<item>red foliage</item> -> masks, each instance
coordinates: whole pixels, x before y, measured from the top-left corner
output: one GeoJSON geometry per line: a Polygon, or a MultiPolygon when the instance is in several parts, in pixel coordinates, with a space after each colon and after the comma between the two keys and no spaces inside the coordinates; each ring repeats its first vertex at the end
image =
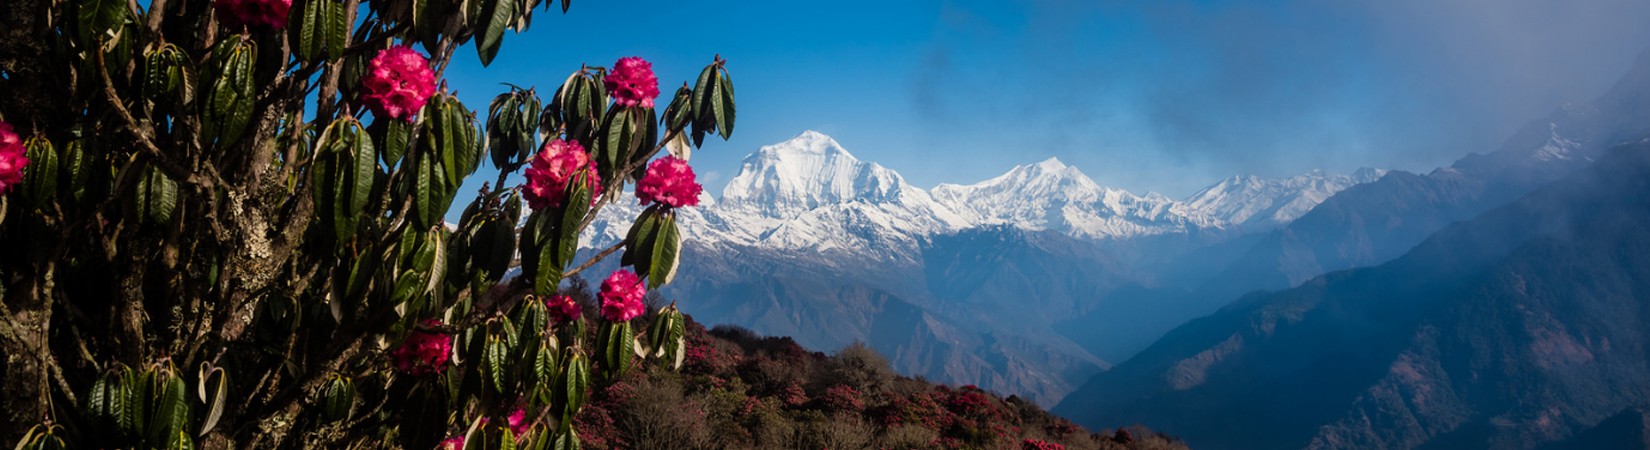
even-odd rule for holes
{"type": "Polygon", "coordinates": [[[840,384],[827,389],[820,399],[822,406],[831,412],[842,411],[862,412],[865,408],[861,393],[855,389],[849,386],[840,384]]]}
{"type": "Polygon", "coordinates": [[[1041,440],[1025,439],[1021,445],[1021,450],[1066,450],[1063,445],[1056,443],[1049,443],[1041,440]]]}
{"type": "Polygon", "coordinates": [[[804,390],[800,385],[794,383],[789,386],[781,393],[780,398],[782,402],[789,406],[799,406],[808,402],[808,398],[804,390]]]}

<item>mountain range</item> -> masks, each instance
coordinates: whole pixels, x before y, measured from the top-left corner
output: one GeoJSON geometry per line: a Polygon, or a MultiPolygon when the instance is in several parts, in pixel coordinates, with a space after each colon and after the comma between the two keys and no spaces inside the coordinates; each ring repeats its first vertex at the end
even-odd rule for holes
{"type": "MultiPolygon", "coordinates": [[[[1148,263],[1238,235],[1271,229],[1289,222],[1343,189],[1379,179],[1386,171],[1367,169],[1344,175],[1317,171],[1288,178],[1230,177],[1181,200],[1101,186],[1078,169],[1055,159],[1014,167],[1001,176],[971,184],[942,184],[927,190],[909,184],[895,171],[855,157],[828,135],[810,131],[751,153],[718,197],[703,195],[700,206],[678,212],[685,241],[682,272],[664,294],[684,300],[684,309],[706,322],[736,324],[767,334],[792,336],[811,348],[835,348],[861,340],[889,355],[898,370],[948,383],[976,385],[1050,405],[1109,363],[1056,330],[1052,324],[1096,310],[1104,294],[1125,285],[1158,283],[1148,263]]],[[[582,245],[598,249],[621,240],[641,206],[625,203],[604,209],[582,245]]],[[[1165,324],[1147,331],[1161,333],[1175,324],[1165,324]]]]}
{"type": "Polygon", "coordinates": [[[1304,448],[1646,448],[1644,408],[1650,397],[1650,337],[1645,242],[1650,242],[1650,208],[1650,57],[1648,53],[1610,90],[1589,104],[1569,105],[1525,127],[1494,153],[1470,156],[1425,175],[1394,172],[1376,182],[1347,189],[1277,231],[1254,235],[1229,262],[1199,266],[1212,276],[1197,287],[1137,291],[1167,307],[1223,305],[1218,311],[1180,326],[1065,398],[1055,411],[1089,424],[1124,418],[1186,436],[1196,448],[1304,448]],[[1243,294],[1258,287],[1278,291],[1243,294]]]}
{"type": "Polygon", "coordinates": [[[1650,140],[1618,148],[1596,164],[1507,205],[1444,228],[1397,259],[1374,267],[1333,272],[1286,291],[1250,295],[1210,315],[1179,327],[1139,355],[1098,376],[1064,400],[1056,411],[1085,423],[1138,422],[1185,437],[1196,448],[1269,449],[1294,448],[1530,448],[1576,436],[1618,414],[1650,403],[1650,281],[1650,192],[1650,144],[1650,140]]]}

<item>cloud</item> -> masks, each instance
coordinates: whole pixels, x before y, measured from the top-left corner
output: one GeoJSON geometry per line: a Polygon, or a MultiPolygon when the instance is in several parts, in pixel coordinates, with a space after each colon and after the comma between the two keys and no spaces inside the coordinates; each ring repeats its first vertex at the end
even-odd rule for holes
{"type": "Polygon", "coordinates": [[[1031,139],[1060,144],[1069,151],[1151,153],[1160,165],[1204,167],[1214,171],[1282,174],[1316,167],[1345,168],[1363,164],[1425,170],[1469,153],[1492,150],[1519,126],[1567,102],[1587,101],[1606,90],[1650,41],[1650,3],[1639,0],[1491,0],[1221,1],[1165,2],[1023,0],[1015,2],[953,2],[935,37],[933,55],[916,71],[913,104],[918,113],[951,128],[987,111],[1005,111],[1031,139]],[[1004,86],[1022,86],[1002,92],[972,95],[967,103],[949,99],[954,92],[980,93],[1004,86]],[[1055,99],[1037,88],[1059,86],[1055,99]],[[1095,142],[1129,143],[1108,149],[1095,142]]]}

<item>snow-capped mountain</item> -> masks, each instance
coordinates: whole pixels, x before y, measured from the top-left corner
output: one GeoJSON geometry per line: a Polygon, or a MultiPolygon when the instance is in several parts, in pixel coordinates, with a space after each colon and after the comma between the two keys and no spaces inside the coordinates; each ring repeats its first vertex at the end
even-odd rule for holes
{"type": "Polygon", "coordinates": [[[1335,194],[1352,186],[1377,180],[1388,171],[1378,169],[1362,168],[1349,175],[1341,174],[1327,174],[1320,170],[1288,178],[1265,178],[1253,176],[1234,176],[1197,192],[1175,207],[1180,213],[1194,217],[1202,217],[1213,222],[1244,229],[1266,228],[1284,225],[1303,215],[1335,194]]]}
{"type": "MultiPolygon", "coordinates": [[[[942,184],[929,191],[910,184],[894,170],[856,158],[828,135],[809,131],[749,154],[718,198],[702,195],[700,206],[678,210],[684,245],[684,273],[665,291],[703,322],[744,325],[759,332],[792,336],[809,347],[829,349],[860,339],[886,353],[900,371],[953,383],[973,384],[1051,404],[1107,363],[1052,329],[1053,323],[1097,308],[1096,298],[1122,286],[1157,283],[1137,267],[1141,251],[1161,260],[1182,249],[1134,240],[1212,230],[1186,242],[1257,230],[1258,224],[1284,223],[1335,192],[1379,174],[1332,175],[1317,172],[1283,180],[1240,176],[1212,187],[1185,201],[1102,186],[1076,168],[1053,159],[1013,168],[1003,175],[971,184],[942,184]]],[[[642,208],[628,193],[602,210],[583,244],[588,250],[603,248],[621,240],[642,208]]]]}
{"type": "MultiPolygon", "coordinates": [[[[1366,168],[1348,176],[1317,171],[1280,180],[1243,175],[1224,180],[1180,202],[1157,193],[1137,195],[1122,189],[1101,186],[1078,169],[1053,158],[1030,165],[1017,166],[1002,175],[970,185],[940,184],[930,192],[907,183],[896,171],[856,158],[831,137],[808,130],[787,141],[763,147],[745,158],[739,172],[725,187],[719,200],[704,196],[701,206],[680,211],[685,234],[702,246],[729,245],[855,255],[859,259],[908,260],[926,237],[979,227],[1005,225],[1033,231],[1050,231],[1084,239],[1114,239],[1187,232],[1193,229],[1235,229],[1249,231],[1286,224],[1342,189],[1379,178],[1385,171],[1366,168]]],[[[607,245],[623,237],[630,219],[640,212],[640,206],[622,201],[604,210],[588,245],[607,245]]]]}
{"type": "Polygon", "coordinates": [[[1059,232],[1073,236],[1091,238],[1115,238],[1183,231],[1189,226],[1214,225],[1198,217],[1189,217],[1171,212],[1174,201],[1157,193],[1139,196],[1120,189],[1100,186],[1076,168],[1064,164],[1054,157],[1035,164],[1015,167],[1003,175],[971,185],[942,184],[933,189],[935,198],[969,215],[975,225],[1007,224],[1030,230],[1059,232]]]}

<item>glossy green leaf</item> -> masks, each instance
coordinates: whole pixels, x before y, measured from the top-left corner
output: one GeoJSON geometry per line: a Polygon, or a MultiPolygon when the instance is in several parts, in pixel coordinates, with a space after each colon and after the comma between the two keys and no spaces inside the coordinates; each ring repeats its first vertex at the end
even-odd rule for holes
{"type": "Polygon", "coordinates": [[[293,53],[301,60],[312,62],[321,58],[323,46],[330,28],[326,26],[327,21],[323,17],[326,12],[325,4],[332,0],[301,0],[289,18],[289,28],[298,32],[288,34],[293,53]]]}
{"type": "Polygon", "coordinates": [[[327,0],[317,0],[324,1],[328,4],[328,12],[327,16],[329,27],[328,38],[326,44],[327,55],[331,58],[342,58],[350,38],[350,15],[344,3],[327,0]]]}
{"type": "Polygon", "coordinates": [[[580,450],[581,446],[580,439],[576,431],[573,427],[564,427],[556,436],[552,448],[555,450],[580,450]]]}
{"type": "Polygon", "coordinates": [[[132,199],[132,204],[138,217],[145,222],[154,225],[162,225],[170,222],[175,212],[177,204],[178,188],[177,183],[171,179],[157,168],[151,166],[146,168],[143,176],[136,187],[136,191],[132,199]]]}
{"type": "Polygon", "coordinates": [[[692,129],[692,140],[694,147],[701,147],[704,137],[715,125],[713,108],[712,104],[718,73],[714,64],[703,69],[692,91],[692,100],[691,104],[693,119],[690,125],[692,129]]]}
{"type": "Polygon", "coordinates": [[[69,142],[63,147],[59,163],[60,171],[58,182],[63,200],[77,203],[84,200],[92,182],[92,161],[87,155],[85,149],[85,139],[77,139],[69,142]]]}
{"type": "Polygon", "coordinates": [[[237,142],[251,118],[252,109],[255,98],[253,64],[256,58],[256,48],[250,40],[231,38],[222,40],[214,50],[212,63],[216,69],[205,107],[203,123],[207,124],[205,130],[208,138],[216,140],[220,147],[227,147],[237,142]]]}
{"type": "Polygon", "coordinates": [[[497,54],[501,46],[504,31],[511,26],[520,12],[517,0],[481,0],[488,19],[479,32],[476,46],[483,67],[489,65],[497,54]]]}
{"type": "Polygon", "coordinates": [[[555,395],[551,405],[559,409],[559,414],[562,424],[562,428],[569,428],[572,420],[584,403],[585,399],[585,392],[590,383],[590,379],[588,362],[577,348],[569,347],[564,349],[562,358],[565,366],[562,370],[562,374],[555,386],[555,395]]]}
{"type": "Polygon", "coordinates": [[[634,354],[633,336],[630,322],[608,323],[603,340],[602,351],[604,359],[604,368],[608,371],[605,375],[609,379],[615,379],[620,377],[629,370],[634,354]]]}
{"type": "Polygon", "coordinates": [[[486,370],[490,384],[499,394],[509,392],[507,373],[508,369],[507,364],[509,346],[502,336],[488,336],[483,355],[483,366],[486,370]]]}
{"type": "Polygon", "coordinates": [[[733,131],[736,113],[733,86],[725,68],[720,71],[717,87],[717,100],[713,105],[716,111],[716,126],[724,140],[729,139],[733,131]]]}
{"type": "Polygon", "coordinates": [[[58,164],[58,151],[51,142],[43,138],[34,137],[28,139],[25,143],[25,154],[29,162],[23,169],[23,196],[29,205],[35,208],[46,208],[56,193],[59,173],[58,164]]]}
{"type": "Polygon", "coordinates": [[[410,143],[410,136],[413,124],[400,120],[376,120],[373,125],[372,131],[378,143],[376,147],[382,162],[388,167],[393,167],[398,164],[406,153],[410,143]]]}
{"type": "Polygon", "coordinates": [[[116,32],[115,28],[129,21],[130,12],[127,7],[127,2],[119,0],[90,0],[74,3],[78,8],[78,36],[84,47],[89,48],[96,47],[101,38],[116,32]]]}
{"type": "Polygon", "coordinates": [[[657,228],[653,235],[652,246],[646,275],[648,288],[652,290],[669,283],[673,280],[679,260],[681,243],[674,213],[665,213],[658,222],[657,228]]]}
{"type": "Polygon", "coordinates": [[[157,409],[156,414],[148,425],[149,435],[153,442],[171,442],[173,437],[181,433],[188,434],[187,426],[191,413],[184,380],[180,377],[168,370],[160,373],[156,380],[160,383],[156,396],[157,409]]]}
{"type": "Polygon", "coordinates": [[[355,389],[350,379],[334,374],[328,382],[322,393],[322,410],[325,417],[329,420],[335,421],[348,419],[355,397],[355,389]]]}

